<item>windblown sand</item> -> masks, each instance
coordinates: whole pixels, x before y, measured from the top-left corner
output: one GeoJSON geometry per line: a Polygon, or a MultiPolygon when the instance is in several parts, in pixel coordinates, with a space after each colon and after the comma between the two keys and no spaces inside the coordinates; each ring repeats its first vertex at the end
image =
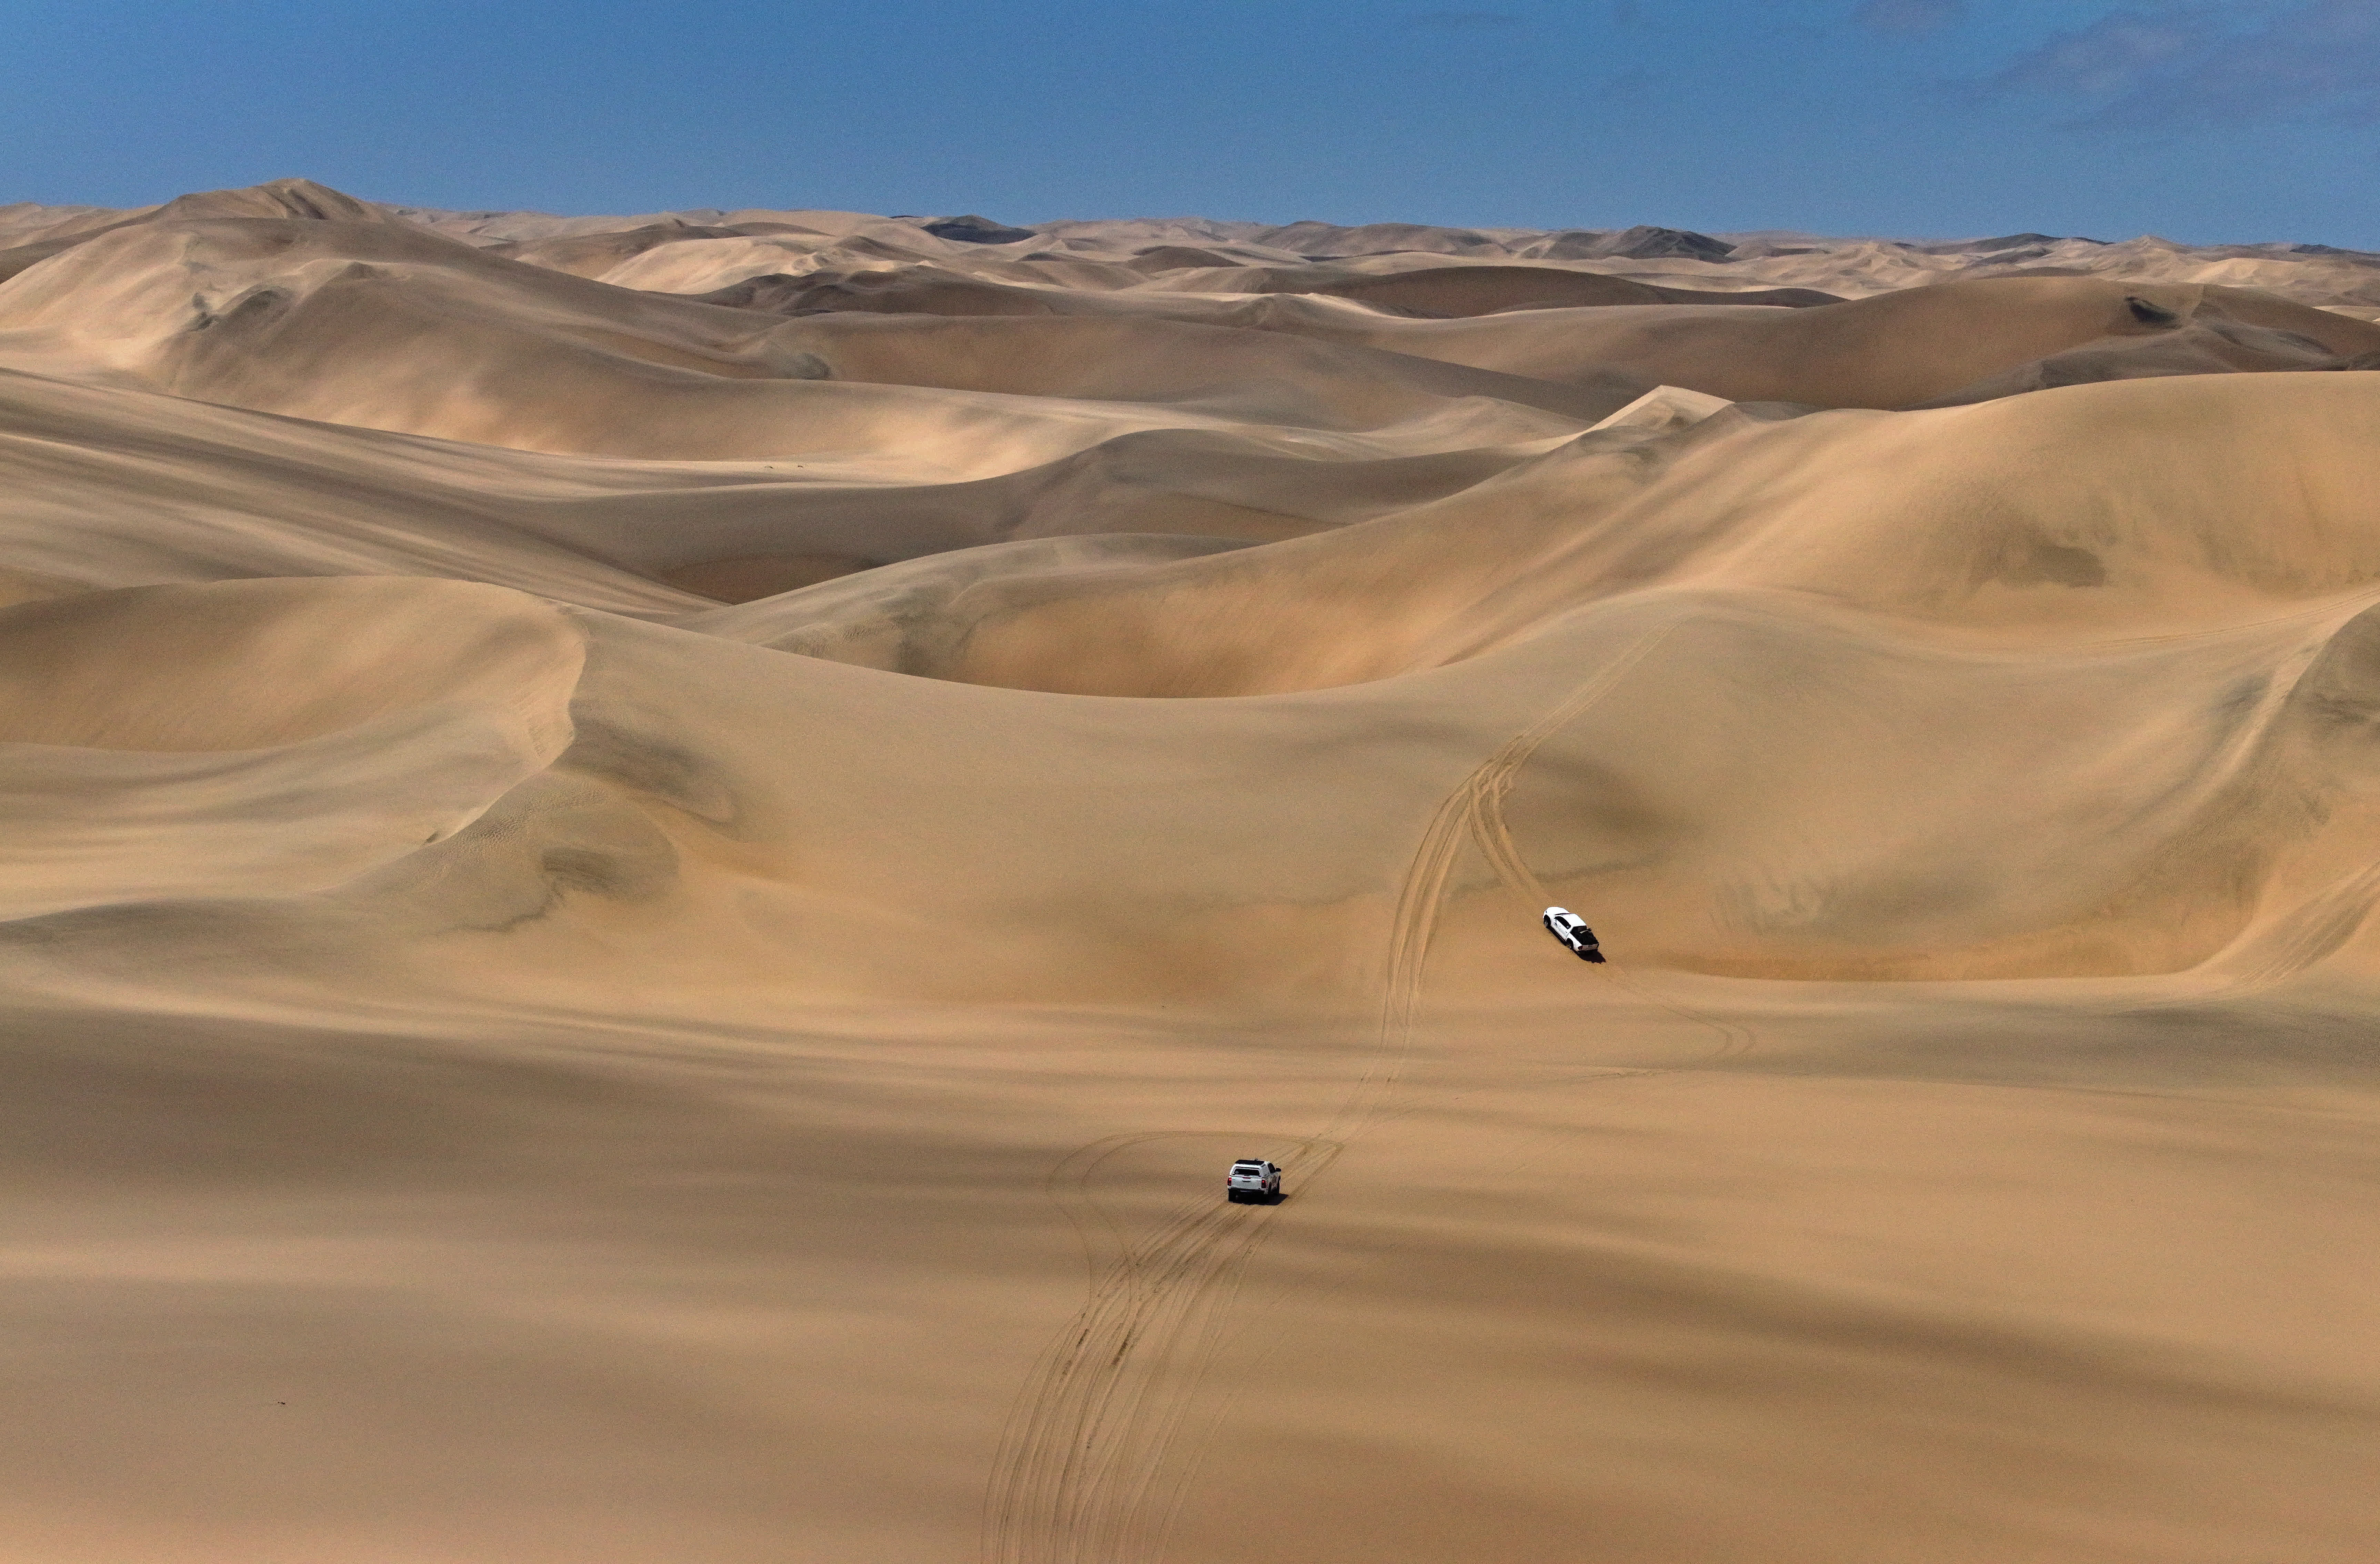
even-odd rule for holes
{"type": "Polygon", "coordinates": [[[2329,250],[2009,238],[1961,246],[1190,223],[951,224],[796,211],[585,219],[398,211],[288,180],[139,210],[0,208],[0,982],[3,986],[0,1557],[52,1564],[2370,1564],[2380,1535],[2380,262],[2329,250]],[[1226,1205],[1220,1174],[1240,1155],[1287,1167],[1282,1205],[1226,1205]],[[1588,918],[1612,961],[1580,964],[1538,926],[1556,901],[1588,918]]]}

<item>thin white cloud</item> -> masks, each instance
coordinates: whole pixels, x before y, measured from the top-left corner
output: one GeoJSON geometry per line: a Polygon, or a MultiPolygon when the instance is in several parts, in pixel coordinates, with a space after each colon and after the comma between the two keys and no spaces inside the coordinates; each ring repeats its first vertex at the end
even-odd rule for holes
{"type": "Polygon", "coordinates": [[[2301,0],[2294,4],[2192,4],[2138,6],[2112,11],[2087,26],[2058,36],[2008,66],[1986,84],[1994,91],[2077,100],[2084,110],[2070,122],[2078,127],[2232,127],[2277,119],[2380,122],[2380,0],[2301,0]]]}

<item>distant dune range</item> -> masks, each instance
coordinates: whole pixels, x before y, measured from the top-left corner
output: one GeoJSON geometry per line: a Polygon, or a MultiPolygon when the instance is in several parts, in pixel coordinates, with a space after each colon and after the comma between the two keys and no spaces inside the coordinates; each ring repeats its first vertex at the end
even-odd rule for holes
{"type": "Polygon", "coordinates": [[[2380,258],[2319,248],[2012,237],[1926,244],[1767,236],[720,212],[593,218],[399,209],[292,179],[137,210],[0,207],[0,920],[12,1422],[0,1450],[0,1554],[42,1561],[1222,1560],[2360,1564],[2380,1555],[2380,258]],[[1286,1205],[1225,1207],[1213,1186],[1242,1154],[1291,1169],[1286,1205]],[[1536,925],[1549,900],[1581,911],[1614,959],[1586,967],[1536,925]]]}

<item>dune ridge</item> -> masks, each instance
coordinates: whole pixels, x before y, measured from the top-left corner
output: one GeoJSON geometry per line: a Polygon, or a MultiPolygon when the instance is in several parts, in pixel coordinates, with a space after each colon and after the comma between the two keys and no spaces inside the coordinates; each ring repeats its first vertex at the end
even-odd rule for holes
{"type": "Polygon", "coordinates": [[[705,210],[601,218],[407,209],[290,179],[135,209],[0,207],[0,930],[14,1430],[0,1438],[0,1552],[50,1561],[873,1559],[1091,1564],[1249,1558],[2137,1564],[2362,1563],[2380,1549],[2380,1358],[2372,1328],[2380,734],[2380,259],[2316,246],[1787,236],[705,210]],[[1221,1205],[1221,1166],[1257,1154],[1291,1170],[1279,1207],[1221,1205]],[[1536,925],[1548,901],[1586,915],[1612,960],[1582,964],[1536,925]]]}

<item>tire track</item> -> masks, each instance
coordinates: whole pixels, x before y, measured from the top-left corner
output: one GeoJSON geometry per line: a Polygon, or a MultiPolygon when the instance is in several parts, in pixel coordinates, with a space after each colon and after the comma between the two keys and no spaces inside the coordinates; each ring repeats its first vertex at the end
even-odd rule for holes
{"type": "Polygon", "coordinates": [[[1523,769],[1542,745],[1605,697],[1673,631],[1675,624],[1666,624],[1640,636],[1593,677],[1492,753],[1442,801],[1427,827],[1402,885],[1392,929],[1378,1044],[1373,1063],[1325,1133],[1344,1140],[1367,1124],[1409,1060],[1427,954],[1452,872],[1466,841],[1476,844],[1506,882],[1542,890],[1519,856],[1502,823],[1501,807],[1523,769]]]}
{"type": "MultiPolygon", "coordinates": [[[[1173,1134],[1159,1132],[1111,1137],[1073,1153],[1052,1171],[1044,1186],[1075,1227],[1088,1255],[1120,1249],[1120,1256],[1095,1279],[1087,1303],[1038,1362],[1010,1420],[987,1499],[983,1555],[988,1564],[1136,1564],[1158,1558],[1166,1527],[1193,1471],[1165,1475],[1207,1363],[1217,1349],[1245,1268],[1270,1226],[1269,1207],[1232,1205],[1210,1194],[1184,1204],[1155,1231],[1130,1244],[1090,1191],[1098,1168],[1117,1153],[1173,1134]]],[[[1316,1137],[1285,1155],[1284,1180],[1311,1181],[1336,1158],[1340,1146],[1316,1137]]]]}
{"type": "MultiPolygon", "coordinates": [[[[1119,1152],[1179,1132],[1114,1135],[1075,1151],[1049,1174],[1044,1189],[1074,1223],[1091,1270],[1089,1299],[1037,1362],[1011,1412],[985,1499],[981,1557],[985,1564],[1154,1564],[1205,1449],[1199,1439],[1188,1462],[1172,1461],[1205,1369],[1220,1344],[1247,1264],[1272,1224],[1268,1207],[1232,1205],[1209,1195],[1184,1204],[1156,1231],[1131,1243],[1090,1191],[1098,1168],[1119,1152]]],[[[1284,1161],[1284,1182],[1308,1186],[1376,1116],[1410,1060],[1429,947],[1462,847],[1476,843],[1508,884],[1536,886],[1502,826],[1501,802],[1537,747],[1607,694],[1671,632],[1668,624],[1644,634],[1592,678],[1490,754],[1432,812],[1403,878],[1392,918],[1377,1048],[1332,1119],[1284,1161]]]]}
{"type": "MultiPolygon", "coordinates": [[[[1645,637],[1594,683],[1504,747],[1482,770],[1470,792],[1467,818],[1472,838],[1502,883],[1527,902],[1534,915],[1551,903],[1549,893],[1519,854],[1504,818],[1503,806],[1527,760],[1554,733],[1582,714],[1670,633],[1670,625],[1645,637]]],[[[1627,976],[1621,965],[1608,959],[1595,967],[1597,976],[1674,1016],[1715,1032],[1722,1041],[1711,1061],[1736,1057],[1750,1051],[1755,1039],[1750,1029],[1663,997],[1627,976]]]]}

